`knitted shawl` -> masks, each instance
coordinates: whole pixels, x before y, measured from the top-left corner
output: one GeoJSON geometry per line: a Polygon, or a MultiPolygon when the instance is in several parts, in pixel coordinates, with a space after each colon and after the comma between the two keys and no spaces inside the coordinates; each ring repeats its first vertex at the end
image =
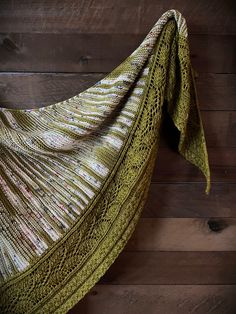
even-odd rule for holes
{"type": "Polygon", "coordinates": [[[159,145],[160,131],[164,107],[179,132],[178,151],[185,159],[200,169],[206,180],[205,194],[209,194],[210,186],[210,173],[206,143],[197,97],[194,71],[191,64],[186,20],[175,8],[167,11],[158,19],[142,42],[123,62],[97,83],[76,95],[63,101],[39,108],[23,109],[0,108],[0,259],[0,313],[66,313],[97,283],[121,252],[134,231],[147,197],[159,145]]]}

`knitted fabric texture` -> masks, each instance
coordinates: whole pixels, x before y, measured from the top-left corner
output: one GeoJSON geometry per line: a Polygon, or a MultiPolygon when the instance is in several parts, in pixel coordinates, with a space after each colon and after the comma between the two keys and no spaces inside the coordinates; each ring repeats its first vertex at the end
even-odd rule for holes
{"type": "Polygon", "coordinates": [[[92,86],[67,100],[39,108],[25,109],[0,108],[0,214],[0,313],[67,313],[101,278],[123,249],[133,232],[146,201],[159,145],[160,131],[164,106],[179,132],[178,151],[185,159],[200,169],[206,180],[206,195],[210,190],[210,173],[206,143],[196,92],[194,71],[191,65],[186,21],[179,11],[172,9],[165,12],[156,22],[136,50],[111,72],[92,86]]]}

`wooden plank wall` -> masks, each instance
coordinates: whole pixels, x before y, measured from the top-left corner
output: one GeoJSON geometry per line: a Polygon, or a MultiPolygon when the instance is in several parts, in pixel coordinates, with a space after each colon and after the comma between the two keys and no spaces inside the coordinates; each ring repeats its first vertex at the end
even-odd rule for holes
{"type": "Polygon", "coordinates": [[[196,1],[178,0],[110,0],[84,1],[66,0],[39,1],[35,0],[7,1],[1,0],[0,5],[0,94],[1,107],[26,108],[45,106],[72,97],[97,82],[126,58],[139,44],[156,21],[166,10],[174,8],[180,11],[186,19],[188,27],[192,62],[195,69],[198,73],[197,84],[200,105],[209,153],[209,158],[212,175],[212,184],[210,196],[204,194],[205,184],[204,177],[197,169],[176,153],[172,137],[175,131],[167,116],[162,131],[161,145],[152,179],[148,200],[136,230],[125,249],[107,272],[98,283],[69,313],[95,314],[178,313],[228,313],[236,313],[236,136],[236,36],[236,6],[234,0],[200,0],[196,1]]]}

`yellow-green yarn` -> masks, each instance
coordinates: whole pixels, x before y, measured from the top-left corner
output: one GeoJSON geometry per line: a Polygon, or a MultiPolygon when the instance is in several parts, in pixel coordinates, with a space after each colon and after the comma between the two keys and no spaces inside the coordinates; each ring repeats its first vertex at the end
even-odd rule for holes
{"type": "MultiPolygon", "coordinates": [[[[9,231],[4,223],[4,217],[14,219],[22,214],[22,220],[27,213],[27,206],[26,192],[42,205],[42,213],[38,213],[39,221],[45,216],[59,236],[58,240],[52,240],[49,233],[35,224],[35,231],[48,247],[43,253],[37,256],[28,241],[29,250],[25,253],[26,245],[18,248],[18,254],[24,258],[29,257],[29,266],[20,271],[17,264],[8,270],[6,266],[10,252],[1,261],[3,276],[0,286],[0,313],[66,313],[94,286],[115,260],[131,237],[146,201],[159,146],[160,129],[163,118],[163,106],[167,105],[167,111],[180,133],[178,151],[184,158],[200,169],[206,179],[206,195],[210,190],[210,173],[206,142],[198,103],[193,69],[191,65],[186,22],[178,10],[169,10],[163,14],[139,48],[103,79],[92,87],[78,95],[81,96],[98,87],[89,112],[84,116],[79,115],[89,103],[88,99],[75,96],[69,100],[39,109],[34,109],[29,112],[22,110],[1,108],[0,115],[1,162],[0,169],[2,176],[1,200],[3,229],[1,237],[15,248],[10,239],[10,233],[17,239],[13,229],[9,231]],[[116,97],[109,103],[107,96],[103,96],[100,86],[104,88],[106,80],[114,81],[113,87],[117,87],[116,97]],[[48,210],[56,209],[60,202],[69,213],[59,212],[62,223],[69,226],[66,230],[59,226],[59,217],[54,221],[44,207],[48,210]],[[86,175],[93,177],[94,186],[76,173],[76,159],[86,175]],[[43,136],[50,126],[58,131],[55,141],[43,136]],[[95,170],[86,161],[93,156],[100,163],[95,170]],[[19,184],[8,176],[10,176],[14,164],[19,184]],[[78,214],[73,207],[78,199],[83,207],[78,214]],[[93,118],[99,117],[91,112],[103,113],[105,117],[102,122],[93,118]],[[14,193],[21,202],[19,206],[21,212],[14,204],[14,193]],[[113,136],[114,142],[102,142],[102,136],[107,136],[107,141],[113,136]],[[105,165],[108,171],[103,180],[98,171],[105,171],[105,165]],[[80,195],[76,194],[79,183],[84,185],[80,195]],[[76,129],[70,128],[73,124],[81,130],[80,135],[75,134],[76,129]],[[50,187],[56,193],[50,198],[47,192],[50,187]],[[90,193],[95,193],[87,205],[86,198],[90,193]],[[141,74],[144,67],[148,70],[147,76],[141,74]],[[137,89],[135,90],[135,81],[142,81],[137,89]],[[61,139],[62,146],[57,146],[57,139],[61,139]],[[25,174],[18,171],[18,166],[25,170],[25,174]],[[119,75],[127,78],[117,82],[119,75]],[[120,142],[124,143],[120,148],[116,147],[120,142]],[[24,183],[28,186],[29,191],[24,189],[24,183]],[[129,95],[134,96],[128,104],[129,95]],[[97,106],[100,99],[103,107],[97,106]],[[128,93],[121,94],[126,88],[128,93]],[[100,181],[101,187],[95,187],[100,181]],[[80,138],[81,142],[72,141],[80,138]],[[54,201],[61,199],[57,205],[54,201]],[[19,124],[20,128],[13,129],[19,124]],[[63,119],[68,115],[68,120],[63,119]],[[7,187],[12,187],[10,192],[7,187]]],[[[7,248],[2,246],[2,252],[7,248]]]]}

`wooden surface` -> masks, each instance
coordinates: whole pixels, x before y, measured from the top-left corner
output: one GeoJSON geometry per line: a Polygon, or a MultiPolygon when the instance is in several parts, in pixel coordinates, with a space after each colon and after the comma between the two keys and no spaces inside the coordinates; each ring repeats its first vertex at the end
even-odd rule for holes
{"type": "Polygon", "coordinates": [[[187,21],[192,63],[198,74],[196,79],[199,101],[207,142],[212,179],[210,196],[205,195],[205,179],[198,169],[181,157],[176,151],[178,135],[170,120],[166,116],[163,127],[159,150],[147,201],[140,220],[134,233],[124,250],[103,277],[77,305],[68,312],[72,314],[127,314],[145,313],[149,314],[206,313],[227,314],[236,313],[236,137],[236,8],[235,1],[205,0],[194,1],[176,0],[156,1],[152,0],[88,1],[63,0],[57,1],[0,1],[0,95],[1,107],[18,108],[29,108],[49,105],[71,97],[91,86],[106,75],[134,51],[160,16],[168,9],[175,8],[183,14],[187,21]]]}

